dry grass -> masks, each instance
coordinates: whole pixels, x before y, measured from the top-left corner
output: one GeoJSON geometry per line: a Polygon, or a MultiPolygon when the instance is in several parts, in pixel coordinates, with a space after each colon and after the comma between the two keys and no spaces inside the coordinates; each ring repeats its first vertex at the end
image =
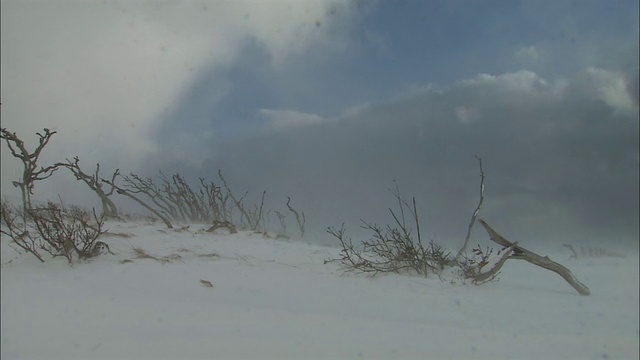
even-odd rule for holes
{"type": "MultiPolygon", "coordinates": [[[[149,253],[145,250],[139,247],[132,247],[134,254],[134,259],[148,259],[156,261],[162,264],[171,263],[182,260],[183,258],[179,253],[173,253],[169,255],[160,257],[155,256],[149,253]]],[[[220,254],[213,252],[208,253],[196,254],[198,258],[208,259],[212,260],[221,258],[220,254]]],[[[184,248],[177,248],[176,252],[184,253],[188,253],[192,252],[191,250],[184,248]]],[[[132,262],[134,261],[130,259],[129,259],[119,261],[123,264],[132,262]]]]}
{"type": "Polygon", "coordinates": [[[216,253],[206,253],[202,254],[198,254],[197,256],[201,258],[216,259],[220,258],[220,255],[216,253]]]}
{"type": "Polygon", "coordinates": [[[134,254],[136,259],[149,259],[157,261],[161,263],[162,264],[169,263],[182,259],[182,257],[181,256],[177,254],[173,254],[159,258],[154,256],[150,254],[145,250],[141,248],[133,247],[134,254]]]}
{"type": "Polygon", "coordinates": [[[101,236],[106,237],[111,237],[126,238],[130,238],[134,236],[134,235],[126,233],[118,233],[107,231],[101,236]]]}
{"type": "Polygon", "coordinates": [[[137,259],[152,259],[158,261],[159,261],[159,259],[153,256],[146,252],[147,251],[141,248],[133,247],[133,250],[135,255],[137,259]]]}
{"type": "Polygon", "coordinates": [[[207,287],[213,287],[213,284],[211,282],[207,280],[201,279],[200,282],[202,285],[202,286],[207,287]]]}

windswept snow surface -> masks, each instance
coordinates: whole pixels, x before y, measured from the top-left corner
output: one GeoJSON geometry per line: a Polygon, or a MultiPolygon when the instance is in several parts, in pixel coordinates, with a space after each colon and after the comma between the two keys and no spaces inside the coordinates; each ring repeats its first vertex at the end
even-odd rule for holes
{"type": "Polygon", "coordinates": [[[592,291],[592,296],[580,296],[557,274],[511,259],[503,269],[499,281],[479,286],[461,284],[460,279],[388,274],[372,278],[359,274],[344,274],[338,262],[324,264],[325,259],[338,258],[340,249],[266,238],[251,232],[232,234],[196,232],[200,227],[192,225],[189,231],[172,231],[155,224],[108,222],[107,228],[113,235],[103,238],[116,254],[102,256],[70,268],[62,258],[51,259],[42,264],[29,254],[20,256],[8,246],[8,238],[2,238],[1,307],[1,359],[322,359],[637,359],[639,355],[639,265],[636,251],[624,255],[569,259],[571,253],[560,245],[542,253],[567,266],[592,291]],[[136,257],[133,247],[142,249],[158,260],[136,257]]]}

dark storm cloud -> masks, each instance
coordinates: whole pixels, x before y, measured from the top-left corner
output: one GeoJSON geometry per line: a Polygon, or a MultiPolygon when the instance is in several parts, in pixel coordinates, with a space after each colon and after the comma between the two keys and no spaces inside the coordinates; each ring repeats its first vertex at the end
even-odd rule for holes
{"type": "MultiPolygon", "coordinates": [[[[396,101],[351,111],[337,118],[321,121],[310,114],[299,114],[300,122],[291,121],[294,112],[282,110],[282,116],[293,125],[288,129],[272,126],[247,135],[242,141],[216,141],[219,145],[210,147],[211,156],[206,163],[207,168],[220,167],[236,180],[238,185],[259,192],[265,187],[275,197],[293,196],[306,211],[316,230],[345,221],[357,227],[359,218],[382,222],[387,220],[387,207],[393,206],[393,197],[386,191],[396,179],[406,197],[417,196],[429,236],[447,240],[463,239],[468,220],[478,200],[479,172],[475,155],[482,157],[487,178],[486,199],[482,216],[513,236],[543,241],[616,239],[637,240],[638,222],[638,109],[622,74],[599,69],[588,69],[574,79],[550,84],[533,73],[524,71],[500,76],[481,75],[441,91],[425,88],[396,101]],[[314,119],[304,127],[304,119],[314,119]]],[[[269,112],[271,124],[278,111],[269,112]]]]}

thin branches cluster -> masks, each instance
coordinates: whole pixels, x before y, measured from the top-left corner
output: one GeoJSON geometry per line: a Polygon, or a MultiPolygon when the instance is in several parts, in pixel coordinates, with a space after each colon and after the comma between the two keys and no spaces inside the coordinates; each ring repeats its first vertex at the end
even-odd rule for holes
{"type": "Polygon", "coordinates": [[[463,248],[454,255],[439,244],[432,240],[425,244],[421,231],[415,197],[409,203],[401,196],[397,182],[394,188],[389,189],[397,204],[396,210],[389,208],[389,212],[393,220],[392,224],[383,227],[364,221],[362,227],[371,233],[370,238],[356,246],[347,235],[343,224],[340,228],[330,227],[327,232],[337,239],[341,247],[341,258],[337,259],[344,265],[346,271],[355,271],[365,273],[374,276],[380,273],[391,273],[411,272],[426,276],[431,273],[439,275],[447,268],[455,268],[457,273],[464,279],[468,279],[477,284],[483,283],[497,279],[498,268],[487,269],[494,249],[488,248],[484,250],[479,246],[473,249],[472,254],[468,255],[465,251],[470,240],[471,230],[483,203],[484,197],[484,175],[481,159],[478,158],[481,174],[480,201],[472,216],[463,248]]]}
{"type": "MultiPolygon", "coordinates": [[[[160,171],[156,178],[148,177],[142,177],[134,173],[122,177],[123,185],[117,186],[114,181],[102,180],[116,189],[117,193],[128,196],[162,219],[169,228],[173,227],[172,222],[212,224],[216,228],[225,227],[234,232],[238,229],[246,229],[254,231],[266,231],[269,225],[265,211],[265,205],[266,189],[262,194],[260,204],[251,206],[246,205],[247,192],[238,197],[232,190],[220,169],[218,175],[219,182],[200,178],[198,187],[193,187],[178,173],[168,177],[160,171]]],[[[286,228],[283,221],[289,213],[294,215],[300,231],[300,236],[304,235],[305,216],[292,207],[288,197],[286,205],[289,212],[284,214],[278,212],[284,232],[286,228]]]]}
{"type": "Polygon", "coordinates": [[[74,265],[74,259],[80,259],[85,260],[101,254],[107,245],[97,239],[105,233],[103,217],[96,214],[95,209],[92,213],[76,208],[67,209],[51,202],[45,205],[36,206],[29,209],[29,222],[25,225],[16,220],[20,215],[18,209],[12,207],[6,201],[2,201],[1,210],[2,227],[0,232],[10,237],[15,245],[36,257],[40,262],[45,262],[43,254],[47,253],[54,257],[65,257],[70,265],[74,265]]]}
{"type": "Polygon", "coordinates": [[[390,190],[398,202],[398,209],[394,211],[391,207],[389,211],[394,220],[394,224],[383,227],[363,221],[362,227],[372,233],[371,238],[362,242],[360,246],[354,246],[351,239],[345,236],[344,223],[339,230],[333,227],[328,229],[328,233],[338,239],[341,246],[342,263],[350,270],[355,270],[373,275],[378,273],[412,271],[425,276],[429,273],[441,271],[453,258],[450,253],[445,251],[442,247],[432,241],[425,246],[422,239],[415,198],[412,199],[411,205],[401,198],[397,184],[395,189],[390,190]],[[412,227],[407,224],[407,213],[411,216],[412,227]]]}

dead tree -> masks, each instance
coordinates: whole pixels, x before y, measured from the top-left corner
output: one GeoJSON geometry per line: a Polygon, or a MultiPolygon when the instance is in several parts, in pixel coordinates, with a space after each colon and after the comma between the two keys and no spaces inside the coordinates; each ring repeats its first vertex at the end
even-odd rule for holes
{"type": "MultiPolygon", "coordinates": [[[[57,166],[62,166],[68,169],[73,173],[77,180],[81,180],[87,184],[91,190],[93,190],[99,197],[102,203],[103,215],[108,218],[119,218],[117,207],[115,205],[109,198],[113,193],[116,188],[112,185],[109,191],[105,192],[103,188],[103,184],[100,180],[99,174],[100,166],[97,162],[95,174],[91,175],[86,174],[79,166],[79,158],[75,156],[73,162],[67,158],[67,163],[58,163],[57,166]]],[[[112,184],[115,182],[115,178],[119,175],[119,170],[116,170],[113,174],[111,181],[112,184]]]]}
{"type": "Polygon", "coordinates": [[[31,154],[26,148],[24,142],[17,136],[15,132],[11,133],[3,127],[0,131],[0,138],[5,139],[8,146],[13,156],[21,160],[23,164],[23,173],[20,181],[14,181],[13,185],[20,188],[23,202],[23,219],[26,227],[26,221],[31,205],[31,195],[33,195],[33,190],[35,181],[47,179],[57,170],[58,164],[46,167],[42,167],[38,170],[37,162],[42,151],[56,131],[52,131],[44,127],[44,134],[36,133],[39,137],[39,144],[31,154]]]}

